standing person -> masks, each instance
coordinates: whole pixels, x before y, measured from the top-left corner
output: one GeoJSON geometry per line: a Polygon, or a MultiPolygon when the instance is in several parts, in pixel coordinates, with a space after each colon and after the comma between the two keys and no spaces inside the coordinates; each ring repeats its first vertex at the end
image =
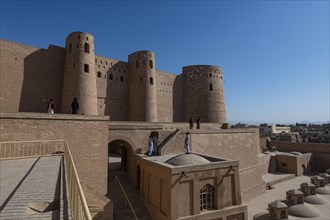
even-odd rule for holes
{"type": "Polygon", "coordinates": [[[189,154],[190,152],[190,135],[188,131],[186,134],[185,142],[184,145],[185,143],[184,147],[186,151],[186,154],[189,154]]]}
{"type": "Polygon", "coordinates": [[[45,98],[43,101],[48,104],[47,107],[47,109],[48,113],[53,114],[54,114],[54,111],[56,106],[52,98],[51,97],[49,101],[48,102],[45,98]]]}
{"type": "Polygon", "coordinates": [[[153,141],[154,141],[152,136],[150,134],[148,144],[148,156],[151,157],[153,152],[153,141]]]}
{"type": "Polygon", "coordinates": [[[72,112],[72,114],[77,114],[79,109],[79,103],[77,99],[78,98],[74,98],[71,104],[72,112]]]}
{"type": "Polygon", "coordinates": [[[189,123],[190,129],[193,129],[194,123],[193,117],[192,116],[189,120],[189,123]]]}
{"type": "Polygon", "coordinates": [[[154,136],[153,146],[154,150],[153,148],[154,152],[154,155],[158,155],[158,147],[160,143],[160,141],[159,141],[157,136],[154,136]]]}
{"type": "Polygon", "coordinates": [[[197,124],[197,129],[200,129],[200,117],[199,116],[196,122],[197,124]]]}

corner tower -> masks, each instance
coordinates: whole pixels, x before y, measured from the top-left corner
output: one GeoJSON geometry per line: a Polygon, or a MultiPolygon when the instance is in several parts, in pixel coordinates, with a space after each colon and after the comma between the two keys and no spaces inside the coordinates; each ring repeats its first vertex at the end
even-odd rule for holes
{"type": "Polygon", "coordinates": [[[79,113],[87,115],[98,115],[97,104],[97,92],[96,87],[95,64],[94,41],[94,37],[88,33],[80,32],[72,32],[66,39],[66,53],[64,74],[63,83],[62,97],[61,110],[62,113],[71,113],[71,103],[74,97],[78,98],[79,104],[79,113]]]}
{"type": "Polygon", "coordinates": [[[130,72],[129,99],[129,121],[138,121],[157,122],[157,102],[156,98],[155,65],[155,59],[154,52],[148,51],[138,51],[128,56],[128,60],[130,72]]]}
{"type": "Polygon", "coordinates": [[[183,67],[182,74],[184,81],[184,101],[185,105],[184,110],[185,121],[188,121],[190,117],[201,117],[201,122],[218,123],[227,123],[226,111],[224,95],[224,88],[223,84],[222,71],[221,67],[206,65],[193,65],[189,66],[183,67]]]}

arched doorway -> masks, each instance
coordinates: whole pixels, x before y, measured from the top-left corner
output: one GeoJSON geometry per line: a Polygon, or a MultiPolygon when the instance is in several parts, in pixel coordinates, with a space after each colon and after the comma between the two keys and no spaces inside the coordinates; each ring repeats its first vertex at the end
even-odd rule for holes
{"type": "Polygon", "coordinates": [[[128,142],[121,140],[116,140],[109,143],[108,146],[109,167],[109,171],[116,171],[120,170],[126,172],[127,172],[129,168],[129,161],[132,160],[133,153],[132,151],[132,147],[128,142]]]}
{"type": "Polygon", "coordinates": [[[129,143],[123,140],[113,140],[115,141],[111,141],[108,145],[108,193],[106,193],[110,196],[112,192],[111,190],[116,182],[116,176],[120,179],[125,178],[130,178],[134,175],[132,173],[136,174],[135,173],[133,168],[134,160],[134,155],[132,147],[129,143]]]}

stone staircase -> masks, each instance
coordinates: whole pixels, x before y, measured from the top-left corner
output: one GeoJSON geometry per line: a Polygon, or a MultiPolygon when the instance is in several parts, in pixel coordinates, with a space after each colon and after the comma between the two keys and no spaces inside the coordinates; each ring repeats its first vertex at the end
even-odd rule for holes
{"type": "Polygon", "coordinates": [[[125,203],[125,196],[118,182],[119,181],[115,182],[115,177],[117,176],[125,191],[138,219],[141,220],[152,220],[147,209],[144,204],[144,203],[140,197],[138,189],[131,183],[129,179],[123,171],[119,170],[111,170],[109,173],[109,188],[107,196],[112,200],[113,204],[113,220],[125,220],[136,219],[127,201],[125,203]]]}
{"type": "Polygon", "coordinates": [[[161,145],[158,146],[158,155],[163,155],[164,148],[168,142],[169,143],[172,140],[179,134],[180,134],[180,129],[176,129],[175,132],[172,133],[167,137],[165,139],[161,144],[161,145]]]}

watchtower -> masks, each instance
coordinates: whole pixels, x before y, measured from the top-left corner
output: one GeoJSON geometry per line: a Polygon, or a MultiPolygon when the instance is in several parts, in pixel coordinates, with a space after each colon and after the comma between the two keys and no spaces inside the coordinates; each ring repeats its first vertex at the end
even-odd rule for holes
{"type": "Polygon", "coordinates": [[[72,32],[66,39],[66,48],[65,67],[64,72],[62,96],[61,111],[63,113],[71,113],[71,102],[75,96],[78,100],[80,105],[79,110],[79,114],[92,115],[98,115],[97,104],[97,96],[96,83],[95,64],[94,41],[94,36],[87,33],[81,32],[72,32]]]}
{"type": "Polygon", "coordinates": [[[128,56],[128,60],[130,72],[129,99],[129,121],[138,121],[157,122],[157,108],[156,89],[156,85],[155,81],[156,77],[155,70],[155,57],[154,52],[150,51],[138,51],[128,56]]]}
{"type": "Polygon", "coordinates": [[[184,110],[184,115],[185,121],[188,121],[190,117],[201,117],[201,121],[205,122],[216,123],[227,123],[226,110],[224,96],[224,88],[223,84],[222,71],[221,67],[214,66],[208,65],[194,65],[190,66],[183,67],[182,74],[184,81],[184,101],[185,105],[184,110]]]}

